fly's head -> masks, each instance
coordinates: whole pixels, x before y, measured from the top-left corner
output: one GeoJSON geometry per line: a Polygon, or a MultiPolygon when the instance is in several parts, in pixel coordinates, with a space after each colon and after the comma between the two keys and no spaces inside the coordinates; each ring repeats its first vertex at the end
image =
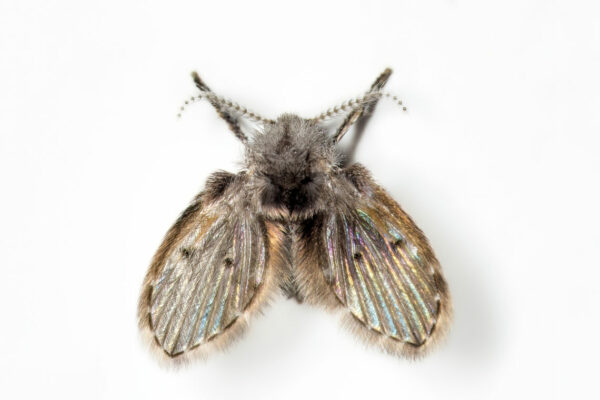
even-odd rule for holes
{"type": "Polygon", "coordinates": [[[338,165],[338,156],[332,138],[327,134],[326,130],[314,122],[289,114],[284,114],[272,124],[266,126],[264,132],[256,134],[247,145],[246,156],[247,167],[257,188],[257,199],[261,211],[266,215],[292,217],[306,217],[325,207],[328,195],[331,191],[330,182],[330,174],[338,165]]]}

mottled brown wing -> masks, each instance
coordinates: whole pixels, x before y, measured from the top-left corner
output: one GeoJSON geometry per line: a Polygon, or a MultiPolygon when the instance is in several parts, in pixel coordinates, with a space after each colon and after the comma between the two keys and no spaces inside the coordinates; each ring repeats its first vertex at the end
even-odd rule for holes
{"type": "MultiPolygon", "coordinates": [[[[323,291],[317,286],[327,284],[337,300],[351,313],[350,321],[355,330],[371,342],[376,342],[388,351],[410,356],[418,355],[445,330],[449,322],[451,306],[448,291],[438,262],[426,238],[411,219],[385,191],[373,182],[363,167],[355,165],[339,178],[339,190],[344,194],[328,215],[324,215],[304,232],[306,250],[304,267],[318,259],[324,279],[324,283],[308,279],[307,285],[316,294],[323,291]]],[[[325,297],[313,296],[314,302],[325,301],[325,297]]]]}
{"type": "Polygon", "coordinates": [[[172,358],[216,344],[219,348],[227,344],[239,334],[244,327],[247,317],[265,302],[265,298],[276,285],[268,286],[273,279],[270,263],[267,234],[263,222],[250,212],[244,202],[246,195],[243,176],[236,177],[220,173],[209,179],[208,186],[184,212],[168,233],[154,258],[145,280],[139,304],[139,321],[141,330],[152,338],[153,345],[172,358]]]}

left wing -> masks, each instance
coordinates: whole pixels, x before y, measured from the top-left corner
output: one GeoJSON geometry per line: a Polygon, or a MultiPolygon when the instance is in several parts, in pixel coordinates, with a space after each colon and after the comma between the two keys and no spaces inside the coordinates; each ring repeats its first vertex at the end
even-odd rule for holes
{"type": "Polygon", "coordinates": [[[268,296],[277,290],[277,276],[272,265],[277,253],[276,247],[270,252],[269,245],[270,241],[263,220],[250,211],[245,203],[247,192],[244,174],[235,176],[217,173],[210,178],[207,187],[182,214],[167,234],[155,256],[146,277],[140,298],[138,313],[140,328],[160,354],[172,360],[187,359],[190,354],[205,354],[206,350],[214,346],[223,347],[239,336],[245,327],[247,319],[258,311],[266,302],[268,296]]]}

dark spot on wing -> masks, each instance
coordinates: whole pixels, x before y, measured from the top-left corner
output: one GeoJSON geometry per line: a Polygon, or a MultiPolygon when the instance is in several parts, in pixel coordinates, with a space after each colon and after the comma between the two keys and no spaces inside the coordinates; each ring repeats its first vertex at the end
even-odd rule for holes
{"type": "Polygon", "coordinates": [[[187,248],[181,248],[181,255],[182,253],[183,257],[188,258],[191,256],[192,252],[192,250],[187,248]]]}

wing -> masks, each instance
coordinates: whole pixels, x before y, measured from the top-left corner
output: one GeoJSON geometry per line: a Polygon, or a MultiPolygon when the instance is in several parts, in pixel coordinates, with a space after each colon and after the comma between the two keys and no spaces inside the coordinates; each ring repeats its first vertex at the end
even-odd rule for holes
{"type": "Polygon", "coordinates": [[[304,260],[301,267],[308,271],[311,263],[320,266],[319,271],[304,272],[304,285],[315,303],[326,303],[336,306],[343,305],[350,313],[349,321],[354,330],[370,342],[376,342],[387,351],[407,356],[418,356],[442,335],[448,325],[451,309],[447,287],[438,262],[426,238],[411,219],[385,191],[374,183],[365,168],[355,164],[343,173],[336,184],[341,195],[329,214],[318,216],[303,227],[301,236],[304,260]],[[322,294],[326,292],[333,293],[334,300],[322,294]]]}
{"type": "Polygon", "coordinates": [[[209,347],[222,347],[238,336],[245,326],[247,318],[258,310],[265,302],[266,298],[276,287],[270,262],[273,257],[269,250],[267,233],[263,222],[250,212],[246,200],[245,174],[216,173],[209,179],[206,190],[198,196],[184,212],[167,234],[154,258],[143,285],[138,311],[140,330],[151,339],[152,346],[169,358],[186,359],[190,353],[204,354],[209,347]]]}

